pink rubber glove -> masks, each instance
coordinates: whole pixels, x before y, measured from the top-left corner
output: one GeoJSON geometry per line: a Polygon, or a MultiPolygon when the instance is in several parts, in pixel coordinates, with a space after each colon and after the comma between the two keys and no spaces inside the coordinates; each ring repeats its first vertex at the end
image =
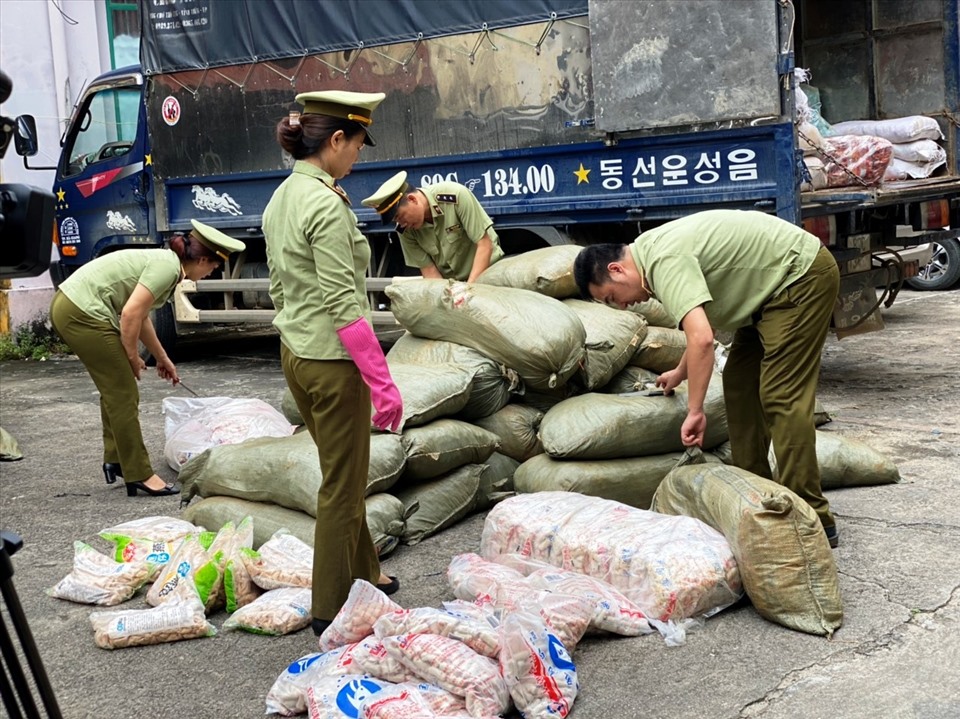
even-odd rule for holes
{"type": "Polygon", "coordinates": [[[377,411],[372,420],[377,429],[397,431],[401,423],[403,412],[402,398],[398,389],[393,381],[383,352],[370,325],[363,316],[336,331],[338,336],[357,366],[363,379],[370,389],[372,402],[377,411]]]}

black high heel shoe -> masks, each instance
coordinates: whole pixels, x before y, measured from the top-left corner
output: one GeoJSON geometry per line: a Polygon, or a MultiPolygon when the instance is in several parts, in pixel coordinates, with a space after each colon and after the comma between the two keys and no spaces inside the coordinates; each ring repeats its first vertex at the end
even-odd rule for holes
{"type": "Polygon", "coordinates": [[[383,584],[379,583],[375,586],[386,595],[391,595],[397,592],[400,588],[400,583],[397,577],[392,576],[388,576],[389,582],[383,584]]]}
{"type": "Polygon", "coordinates": [[[163,496],[179,494],[181,489],[171,484],[166,484],[163,489],[153,489],[144,484],[144,482],[140,481],[126,484],[127,497],[135,497],[141,491],[150,496],[163,496]]]}
{"type": "Polygon", "coordinates": [[[122,478],[122,469],[120,463],[105,463],[102,465],[105,478],[107,484],[115,484],[118,478],[122,478]]]}

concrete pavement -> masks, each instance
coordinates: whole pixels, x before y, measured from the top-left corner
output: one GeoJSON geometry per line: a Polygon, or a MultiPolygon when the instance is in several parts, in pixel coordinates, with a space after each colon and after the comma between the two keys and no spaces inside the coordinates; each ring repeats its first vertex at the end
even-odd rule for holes
{"type": "MultiPolygon", "coordinates": [[[[960,341],[960,291],[933,293],[906,292],[886,314],[886,331],[827,342],[819,398],[835,420],[824,428],[868,443],[897,461],[904,481],[897,485],[840,490],[828,493],[842,532],[837,555],[846,620],[832,640],[797,633],[761,619],[747,602],[707,620],[681,647],[668,648],[657,634],[634,639],[592,638],[583,641],[574,655],[582,688],[572,719],[655,718],[955,719],[960,716],[960,376],[956,354],[960,341]]],[[[23,535],[26,547],[14,557],[15,583],[65,717],[256,717],[264,714],[263,697],[283,667],[316,646],[309,630],[277,639],[224,631],[215,638],[107,652],[94,646],[88,608],[49,598],[43,592],[70,571],[75,538],[106,549],[95,533],[111,524],[153,514],[179,515],[178,498],[127,498],[122,488],[107,486],[100,475],[100,426],[96,391],[79,362],[68,360],[0,364],[0,424],[17,438],[24,460],[0,465],[0,527],[23,535]]],[[[259,397],[279,407],[284,386],[276,338],[232,342],[202,342],[182,350],[179,365],[184,380],[203,396],[259,397]]],[[[484,516],[478,515],[414,547],[401,547],[384,565],[404,583],[396,598],[404,606],[436,606],[451,596],[444,575],[451,556],[478,549],[484,516]]],[[[163,462],[162,398],[176,392],[153,375],[142,381],[142,422],[147,445],[162,477],[176,478],[163,462]]],[[[227,615],[220,613],[211,619],[218,628],[227,615]]],[[[139,596],[123,607],[141,606],[139,596]]]]}

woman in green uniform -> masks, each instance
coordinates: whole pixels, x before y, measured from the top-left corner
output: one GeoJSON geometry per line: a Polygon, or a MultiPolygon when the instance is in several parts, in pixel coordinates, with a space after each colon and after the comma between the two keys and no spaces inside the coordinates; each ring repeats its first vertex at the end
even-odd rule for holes
{"type": "Polygon", "coordinates": [[[292,173],[276,191],[265,209],[263,223],[270,274],[270,294],[278,313],[273,323],[280,332],[282,369],[304,422],[317,446],[323,480],[318,493],[315,530],[312,600],[313,630],[319,636],[343,606],[353,581],[358,578],[376,584],[389,594],[399,589],[399,581],[381,574],[377,553],[367,526],[364,499],[369,469],[371,400],[376,411],[372,422],[378,429],[397,431],[402,418],[402,401],[369,320],[370,309],[364,284],[371,253],[367,240],[359,230],[347,195],[335,182],[349,173],[364,144],[375,144],[367,129],[384,94],[325,91],[299,94],[295,99],[305,107],[280,121],[277,128],[278,144],[296,160],[292,173]]]}
{"type": "Polygon", "coordinates": [[[138,339],[155,358],[158,376],[175,384],[179,382],[176,368],[160,343],[150,319],[150,311],[160,307],[169,299],[181,279],[199,280],[211,274],[231,252],[243,251],[244,244],[205,224],[193,220],[193,232],[171,240],[169,249],[128,249],[107,254],[84,265],[61,284],[51,304],[50,317],[55,330],[84,364],[99,392],[103,430],[104,458],[103,471],[107,484],[113,484],[119,476],[124,479],[128,496],[135,496],[140,492],[154,496],[176,494],[180,489],[166,483],[154,472],[142,437],[139,420],[139,393],[137,385],[146,367],[138,352],[138,339]]]}

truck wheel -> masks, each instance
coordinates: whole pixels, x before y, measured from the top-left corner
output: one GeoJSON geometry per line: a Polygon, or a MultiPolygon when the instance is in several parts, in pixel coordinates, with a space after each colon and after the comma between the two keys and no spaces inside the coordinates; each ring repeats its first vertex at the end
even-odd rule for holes
{"type": "MultiPolygon", "coordinates": [[[[176,324],[173,314],[173,307],[169,303],[151,312],[150,316],[159,341],[168,354],[172,355],[175,347],[177,337],[176,324]]],[[[138,343],[140,357],[150,366],[156,365],[155,359],[142,343],[138,343]]]]}
{"type": "Polygon", "coordinates": [[[950,288],[960,281],[960,239],[949,239],[941,243],[933,243],[933,254],[927,265],[921,268],[919,276],[906,280],[910,287],[920,290],[945,290],[950,288]]]}

